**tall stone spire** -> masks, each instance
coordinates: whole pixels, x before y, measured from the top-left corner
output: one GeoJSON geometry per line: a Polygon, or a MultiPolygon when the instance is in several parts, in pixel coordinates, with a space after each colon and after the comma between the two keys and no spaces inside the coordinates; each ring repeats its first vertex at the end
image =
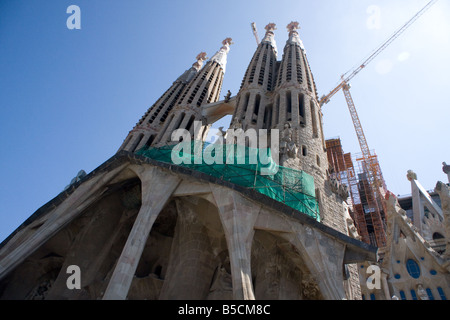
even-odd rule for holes
{"type": "Polygon", "coordinates": [[[300,170],[311,171],[307,163],[314,163],[318,166],[323,166],[323,175],[325,174],[327,161],[325,149],[325,145],[321,121],[322,117],[319,105],[317,99],[316,91],[313,85],[313,76],[306,58],[306,54],[301,40],[298,33],[299,26],[299,22],[292,22],[287,25],[289,37],[284,48],[283,56],[278,73],[277,85],[275,90],[274,103],[274,122],[279,129],[283,130],[282,139],[290,140],[291,146],[286,148],[284,156],[288,163],[300,170]],[[283,138],[283,134],[287,134],[290,132],[292,136],[283,138]]]}
{"type": "Polygon", "coordinates": [[[266,31],[266,34],[258,46],[249,64],[241,85],[241,89],[248,87],[253,87],[259,85],[265,86],[267,91],[271,91],[273,88],[276,70],[277,50],[276,42],[274,36],[274,30],[276,30],[276,26],[274,23],[270,23],[265,27],[266,31]]]}
{"type": "MultiPolygon", "coordinates": [[[[312,73],[306,57],[306,52],[298,32],[299,26],[298,22],[292,22],[287,25],[288,39],[284,47],[282,60],[277,62],[277,51],[274,34],[275,24],[271,23],[266,26],[266,33],[263,39],[259,44],[253,56],[243,79],[240,90],[236,97],[236,106],[231,125],[231,129],[267,129],[267,142],[272,142],[273,134],[272,129],[278,130],[279,138],[279,159],[282,166],[301,171],[313,178],[314,183],[315,197],[319,205],[322,222],[334,227],[339,226],[343,232],[346,228],[344,215],[346,208],[343,204],[343,195],[333,191],[331,182],[328,178],[328,162],[324,137],[322,127],[322,115],[318,101],[312,73]]],[[[260,137],[264,139],[264,132],[260,137]]]]}
{"type": "Polygon", "coordinates": [[[133,129],[129,133],[119,150],[119,151],[124,150],[133,152],[138,150],[144,146],[150,146],[164,124],[169,113],[177,102],[183,90],[189,82],[191,82],[203,66],[203,62],[207,59],[205,52],[201,52],[196,56],[196,61],[191,68],[187,70],[175,80],[169,89],[157,100],[155,104],[150,107],[133,129]]]}
{"type": "Polygon", "coordinates": [[[166,123],[155,139],[154,144],[159,147],[171,142],[171,135],[174,130],[181,129],[185,129],[191,132],[193,139],[201,140],[205,138],[210,126],[205,123],[199,136],[194,136],[194,121],[200,121],[205,122],[203,118],[201,106],[207,104],[213,103],[219,100],[222,87],[223,79],[226,68],[227,58],[232,42],[232,38],[227,38],[222,41],[222,46],[195,76],[183,90],[174,109],[169,113],[169,122],[166,123]]]}
{"type": "Polygon", "coordinates": [[[270,23],[265,27],[266,34],[258,46],[248,67],[243,79],[240,90],[237,96],[237,104],[232,121],[232,125],[238,125],[246,129],[250,127],[266,129],[270,128],[272,124],[272,106],[270,102],[270,98],[267,94],[274,88],[275,82],[277,62],[277,48],[274,36],[274,31],[276,27],[275,23],[270,23]]]}
{"type": "Polygon", "coordinates": [[[183,91],[181,98],[178,102],[178,104],[183,106],[194,105],[198,107],[205,103],[210,103],[218,101],[227,61],[227,56],[230,49],[229,47],[232,42],[231,38],[227,38],[221,43],[223,45],[217,53],[209,60],[201,71],[197,73],[195,77],[183,91]]]}
{"type": "Polygon", "coordinates": [[[289,37],[284,48],[283,58],[282,63],[278,72],[277,87],[286,86],[286,83],[295,84],[299,84],[307,90],[317,96],[314,80],[310,68],[306,55],[306,52],[303,43],[300,38],[298,32],[299,26],[299,22],[290,22],[287,26],[289,37]]]}

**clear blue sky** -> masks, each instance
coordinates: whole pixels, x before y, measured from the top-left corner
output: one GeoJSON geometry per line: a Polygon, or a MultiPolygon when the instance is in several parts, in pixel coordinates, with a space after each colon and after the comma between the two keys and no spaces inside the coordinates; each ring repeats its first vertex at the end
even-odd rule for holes
{"type": "MultiPolygon", "coordinates": [[[[128,133],[145,112],[182,72],[191,66],[199,52],[206,51],[210,57],[219,49],[223,38],[232,37],[234,42],[229,55],[222,96],[229,90],[236,94],[256,45],[249,23],[255,22],[262,37],[266,23],[275,22],[279,28],[275,33],[280,54],[287,38],[286,25],[293,20],[300,21],[300,35],[304,43],[320,95],[328,93],[339,81],[340,75],[356,65],[426,4],[428,0],[331,0],[226,1],[72,0],[0,0],[0,135],[1,139],[0,222],[0,242],[36,210],[61,192],[80,169],[90,172],[114,155],[128,133]],[[81,8],[81,30],[68,30],[66,8],[73,3],[81,8]],[[374,25],[372,18],[377,9],[380,14],[374,25]]],[[[410,185],[406,178],[407,169],[414,169],[425,189],[433,189],[438,179],[447,182],[441,168],[443,161],[450,162],[449,137],[450,112],[447,94],[450,90],[450,2],[441,0],[352,81],[352,93],[370,148],[377,152],[388,189],[397,194],[410,194],[410,185]]],[[[325,138],[340,137],[346,152],[359,153],[359,147],[344,97],[340,91],[323,109],[325,138]]]]}

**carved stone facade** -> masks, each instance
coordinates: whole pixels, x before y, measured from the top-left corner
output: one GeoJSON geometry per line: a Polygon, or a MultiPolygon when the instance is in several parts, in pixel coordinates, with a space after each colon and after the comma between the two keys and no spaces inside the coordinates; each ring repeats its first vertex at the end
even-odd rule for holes
{"type": "Polygon", "coordinates": [[[370,264],[360,264],[362,291],[365,299],[380,300],[447,300],[450,296],[450,205],[450,186],[441,182],[437,183],[434,193],[430,195],[420,184],[417,180],[417,175],[410,169],[406,177],[411,182],[412,197],[398,199],[391,192],[386,195],[387,219],[387,246],[379,250],[380,260],[376,265],[380,267],[382,279],[381,288],[377,289],[368,288],[366,282],[369,275],[365,272],[370,264]]]}
{"type": "Polygon", "coordinates": [[[275,203],[257,193],[178,167],[164,166],[151,160],[121,152],[113,157],[79,183],[73,186],[43,207],[8,239],[0,248],[0,299],[330,299],[348,299],[343,277],[345,265],[375,259],[376,250],[283,205],[275,203]],[[68,265],[78,265],[81,270],[81,290],[69,290],[66,285],[68,276],[66,272],[68,265]]]}

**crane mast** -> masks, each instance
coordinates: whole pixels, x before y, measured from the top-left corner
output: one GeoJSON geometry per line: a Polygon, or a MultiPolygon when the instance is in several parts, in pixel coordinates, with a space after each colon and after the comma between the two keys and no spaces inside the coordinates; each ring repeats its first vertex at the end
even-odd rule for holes
{"type": "MultiPolygon", "coordinates": [[[[379,247],[384,247],[386,244],[386,236],[384,230],[384,225],[381,214],[381,209],[377,199],[381,199],[384,198],[386,192],[383,188],[383,186],[379,178],[381,174],[377,159],[371,155],[365,135],[350,92],[348,84],[344,84],[342,88],[351,116],[358,139],[362,153],[364,170],[367,176],[367,181],[369,186],[368,191],[366,194],[367,207],[364,214],[369,214],[371,219],[374,232],[376,238],[376,242],[379,247]]],[[[381,203],[383,206],[383,211],[386,212],[383,201],[381,203]]]]}

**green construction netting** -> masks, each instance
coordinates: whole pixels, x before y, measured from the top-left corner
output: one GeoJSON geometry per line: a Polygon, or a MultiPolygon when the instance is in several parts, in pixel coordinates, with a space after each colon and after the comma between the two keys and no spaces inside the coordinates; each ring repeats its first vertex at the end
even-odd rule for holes
{"type": "Polygon", "coordinates": [[[184,142],[174,145],[159,147],[144,147],[135,153],[159,161],[182,166],[216,177],[247,188],[253,189],[275,200],[283,203],[315,219],[320,222],[319,207],[315,197],[315,190],[313,177],[304,172],[280,166],[275,163],[270,155],[270,148],[260,149],[234,145],[213,144],[199,141],[184,142]]]}

